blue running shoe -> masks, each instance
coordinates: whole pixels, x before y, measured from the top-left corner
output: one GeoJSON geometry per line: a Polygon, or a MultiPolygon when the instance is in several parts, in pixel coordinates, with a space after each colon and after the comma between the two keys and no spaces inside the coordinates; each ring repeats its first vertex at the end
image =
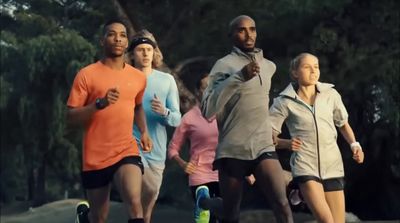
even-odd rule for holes
{"type": "Polygon", "coordinates": [[[86,201],[80,201],[76,206],[76,218],[75,223],[89,223],[89,219],[88,214],[90,209],[89,207],[89,203],[86,201]]]}
{"type": "Polygon", "coordinates": [[[210,215],[210,211],[208,210],[202,209],[200,206],[200,200],[204,198],[209,198],[209,190],[207,186],[201,186],[197,188],[195,193],[196,195],[196,201],[194,211],[194,218],[196,223],[209,223],[210,215]]]}

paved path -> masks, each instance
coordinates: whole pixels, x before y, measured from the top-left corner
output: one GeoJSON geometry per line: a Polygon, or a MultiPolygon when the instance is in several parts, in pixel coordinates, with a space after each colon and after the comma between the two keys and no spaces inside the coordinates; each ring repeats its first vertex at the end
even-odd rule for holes
{"type": "MultiPolygon", "coordinates": [[[[0,219],[0,223],[45,223],[74,223],[75,206],[79,201],[75,199],[70,199],[53,202],[36,208],[32,208],[20,214],[2,215],[0,219]]],[[[158,205],[154,212],[152,223],[193,223],[192,212],[190,209],[181,210],[176,208],[163,205],[158,205]]],[[[242,223],[273,223],[275,222],[272,214],[270,210],[252,210],[250,211],[242,211],[240,221],[242,223]]],[[[107,223],[116,223],[127,222],[127,215],[123,205],[117,202],[111,202],[110,211],[107,223]]],[[[301,223],[306,222],[310,223],[314,222],[311,215],[303,213],[294,213],[295,222],[301,223]]],[[[382,222],[393,223],[400,223],[400,221],[374,221],[374,223],[382,222]]]]}

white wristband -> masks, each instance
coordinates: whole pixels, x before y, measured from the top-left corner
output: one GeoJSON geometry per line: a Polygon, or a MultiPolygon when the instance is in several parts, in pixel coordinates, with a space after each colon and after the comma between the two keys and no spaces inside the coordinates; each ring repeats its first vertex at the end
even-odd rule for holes
{"type": "Polygon", "coordinates": [[[354,142],[350,144],[351,150],[354,150],[354,147],[359,147],[361,151],[362,149],[362,148],[359,142],[355,141],[357,142],[354,142]]]}

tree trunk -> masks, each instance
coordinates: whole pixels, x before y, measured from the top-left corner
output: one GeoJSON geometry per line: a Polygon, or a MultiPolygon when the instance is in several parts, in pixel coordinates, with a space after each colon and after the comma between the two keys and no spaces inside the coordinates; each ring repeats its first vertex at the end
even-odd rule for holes
{"type": "Polygon", "coordinates": [[[33,172],[34,172],[33,177],[34,177],[33,181],[34,181],[33,201],[33,205],[34,207],[39,206],[45,203],[47,199],[46,198],[45,182],[46,182],[45,176],[46,174],[46,167],[45,160],[43,160],[40,167],[39,168],[35,168],[33,172]]]}
{"type": "Polygon", "coordinates": [[[126,7],[123,7],[123,3],[122,5],[121,2],[117,0],[112,0],[113,5],[117,13],[120,18],[126,21],[127,25],[127,27],[126,27],[129,34],[129,40],[131,40],[136,31],[134,24],[136,24],[136,23],[132,21],[132,19],[128,16],[126,11],[126,7]]]}
{"type": "Polygon", "coordinates": [[[33,200],[35,184],[34,177],[35,179],[34,175],[34,171],[35,172],[33,168],[29,170],[28,171],[28,199],[29,201],[33,200]]]}

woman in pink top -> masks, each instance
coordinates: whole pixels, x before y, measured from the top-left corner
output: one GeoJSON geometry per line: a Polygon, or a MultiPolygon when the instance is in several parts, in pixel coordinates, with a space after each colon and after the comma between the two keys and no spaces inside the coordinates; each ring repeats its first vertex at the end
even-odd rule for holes
{"type": "Polygon", "coordinates": [[[169,149],[168,153],[169,157],[174,159],[184,170],[189,176],[189,186],[196,186],[206,184],[210,182],[218,183],[218,172],[212,170],[212,164],[214,160],[216,147],[218,140],[218,131],[215,119],[211,122],[209,122],[202,117],[199,107],[196,105],[186,113],[181,121],[181,124],[176,129],[169,145],[169,149]],[[188,162],[183,160],[179,155],[180,150],[187,139],[190,141],[190,161],[188,162]]]}
{"type": "MultiPolygon", "coordinates": [[[[195,203],[195,221],[199,222],[199,214],[210,215],[208,211],[202,209],[197,211],[199,204],[197,197],[199,188],[208,189],[209,197],[219,197],[218,175],[217,171],[212,170],[212,166],[215,156],[215,152],[218,141],[218,130],[216,120],[210,122],[203,118],[199,106],[203,91],[207,86],[209,71],[212,65],[208,59],[201,58],[190,61],[183,66],[178,73],[184,85],[195,97],[194,103],[192,103],[192,108],[181,118],[181,123],[176,129],[169,145],[168,154],[169,158],[175,160],[189,176],[189,184],[195,203]],[[190,143],[190,160],[186,161],[181,158],[179,153],[187,139],[190,143]],[[200,211],[201,213],[196,213],[200,211]]],[[[215,217],[211,214],[209,222],[216,222],[215,217]]]]}

